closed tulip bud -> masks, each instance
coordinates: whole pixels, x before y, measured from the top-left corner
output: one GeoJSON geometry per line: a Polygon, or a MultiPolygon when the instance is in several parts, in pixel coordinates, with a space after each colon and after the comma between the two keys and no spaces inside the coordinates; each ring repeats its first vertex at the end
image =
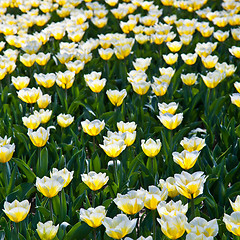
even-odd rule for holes
{"type": "Polygon", "coordinates": [[[171,53],[167,55],[163,55],[163,57],[165,61],[168,65],[172,65],[177,62],[178,58],[178,54],[176,52],[175,54],[171,53]]]}
{"type": "Polygon", "coordinates": [[[217,56],[213,56],[209,55],[206,57],[201,57],[202,62],[205,67],[209,69],[215,67],[215,65],[216,65],[218,61],[218,57],[217,56]]]}
{"type": "Polygon", "coordinates": [[[145,207],[151,210],[153,210],[157,209],[158,204],[162,201],[165,201],[167,199],[168,195],[168,190],[165,188],[164,187],[161,191],[158,187],[151,185],[153,186],[149,186],[149,191],[145,190],[142,191],[145,191],[145,195],[144,202],[145,207]]]}
{"type": "Polygon", "coordinates": [[[232,46],[232,48],[229,48],[229,52],[233,55],[238,58],[240,58],[240,47],[232,46]]]}
{"type": "Polygon", "coordinates": [[[119,131],[123,133],[125,132],[129,132],[133,133],[136,129],[137,128],[137,124],[134,122],[129,122],[123,123],[125,122],[121,121],[117,123],[117,127],[119,131]]]}
{"type": "Polygon", "coordinates": [[[23,77],[19,76],[15,78],[15,76],[14,78],[13,75],[11,80],[14,86],[17,90],[20,90],[24,88],[27,88],[28,84],[29,86],[30,78],[28,77],[23,77]]]}
{"type": "Polygon", "coordinates": [[[38,99],[41,95],[42,93],[39,87],[37,90],[36,88],[25,88],[21,89],[18,93],[18,97],[24,102],[32,104],[37,102],[38,99]]]}
{"type": "Polygon", "coordinates": [[[127,235],[128,234],[132,232],[136,225],[137,221],[137,219],[129,220],[129,219],[126,215],[122,214],[119,214],[112,219],[108,217],[105,218],[102,223],[105,226],[106,230],[106,234],[110,237],[114,239],[121,239],[127,235]]]}
{"type": "Polygon", "coordinates": [[[172,130],[179,126],[181,123],[183,119],[183,113],[176,114],[174,115],[167,113],[164,114],[160,113],[160,116],[157,116],[161,122],[167,129],[172,130]]]}
{"type": "Polygon", "coordinates": [[[176,152],[173,152],[172,154],[174,162],[181,166],[183,169],[187,170],[193,167],[195,164],[197,160],[200,153],[199,151],[194,151],[190,152],[186,150],[185,150],[180,153],[176,152]]]}
{"type": "Polygon", "coordinates": [[[152,158],[156,156],[160,151],[162,145],[159,138],[155,142],[153,139],[149,138],[145,143],[145,140],[141,140],[141,146],[143,151],[147,156],[152,158]]]}
{"type": "Polygon", "coordinates": [[[172,177],[168,177],[165,182],[162,178],[161,180],[160,178],[159,183],[158,185],[161,189],[166,188],[167,188],[168,192],[168,196],[172,198],[173,198],[179,195],[179,191],[178,193],[176,186],[176,182],[174,178],[172,177]]]}
{"type": "Polygon", "coordinates": [[[157,219],[161,227],[162,232],[169,238],[172,239],[177,239],[181,237],[184,234],[185,230],[185,225],[187,221],[187,217],[184,214],[180,213],[175,216],[165,215],[163,215],[161,219],[157,219]]]}
{"type": "Polygon", "coordinates": [[[144,197],[144,195],[139,193],[139,191],[131,190],[133,191],[130,191],[126,194],[125,195],[117,194],[117,198],[114,199],[114,203],[116,204],[118,208],[126,214],[130,214],[132,215],[137,213],[142,210],[144,206],[144,201],[143,203],[144,197]]]}
{"type": "Polygon", "coordinates": [[[207,177],[205,176],[203,172],[199,171],[192,174],[188,173],[189,172],[182,171],[181,174],[175,174],[174,177],[176,181],[176,186],[179,193],[189,199],[195,198],[199,195],[203,193],[203,188],[207,177]]]}
{"type": "Polygon", "coordinates": [[[219,228],[217,223],[217,219],[214,219],[210,221],[207,221],[203,218],[199,217],[195,217],[190,223],[186,223],[185,226],[187,234],[188,232],[186,239],[190,240],[194,236],[198,237],[197,236],[201,235],[203,238],[200,239],[211,239],[213,240],[214,238],[218,233],[219,228]]]}
{"type": "Polygon", "coordinates": [[[81,221],[83,221],[89,225],[90,227],[95,228],[100,227],[98,226],[102,225],[102,222],[106,216],[106,211],[104,206],[99,206],[95,208],[89,208],[86,210],[82,208],[80,210],[80,217],[81,221]]]}
{"type": "Polygon", "coordinates": [[[168,104],[167,104],[163,102],[164,103],[158,103],[158,107],[161,113],[164,114],[166,113],[175,114],[176,111],[178,107],[178,104],[174,102],[172,102],[168,104]]]}
{"type": "Polygon", "coordinates": [[[57,118],[57,123],[63,128],[65,128],[69,126],[74,121],[74,117],[73,117],[69,114],[62,114],[62,113],[58,115],[57,118]]]}
{"type": "Polygon", "coordinates": [[[69,171],[65,168],[61,170],[59,170],[55,168],[53,168],[51,173],[50,171],[50,175],[51,179],[53,177],[59,177],[59,176],[63,178],[64,179],[64,183],[63,188],[69,185],[70,181],[71,182],[73,178],[74,171],[69,172],[71,171],[69,171]]]}
{"type": "Polygon", "coordinates": [[[196,81],[198,76],[196,75],[198,74],[190,73],[185,75],[183,74],[181,74],[181,78],[183,83],[189,86],[193,85],[193,83],[194,85],[196,81]]]}
{"type": "Polygon", "coordinates": [[[101,123],[101,121],[97,119],[90,122],[87,118],[86,120],[81,122],[82,127],[84,132],[91,136],[96,136],[104,129],[105,125],[104,119],[101,123]]]}
{"type": "Polygon", "coordinates": [[[37,177],[36,180],[36,186],[38,191],[42,193],[45,197],[50,198],[51,198],[55,196],[61,191],[65,183],[64,179],[60,176],[54,176],[50,178],[45,176],[41,179],[37,177]]]}
{"type": "Polygon", "coordinates": [[[41,118],[39,116],[33,115],[28,116],[30,117],[22,117],[22,119],[24,126],[25,126],[30,129],[34,130],[37,129],[41,122],[41,118]]]}
{"type": "Polygon", "coordinates": [[[194,151],[198,151],[202,150],[205,145],[206,147],[205,141],[206,140],[198,137],[193,137],[189,139],[185,137],[184,138],[180,143],[184,149],[190,152],[194,151]]]}
{"type": "Polygon", "coordinates": [[[113,141],[104,141],[104,144],[103,145],[99,144],[99,145],[109,157],[114,158],[118,157],[121,153],[121,152],[125,150],[126,146],[123,140],[118,140],[120,141],[111,140],[113,141]]]}
{"type": "Polygon", "coordinates": [[[12,157],[15,150],[15,144],[0,144],[0,161],[1,163],[5,163],[11,160],[12,157]]]}
{"type": "Polygon", "coordinates": [[[48,110],[40,109],[39,112],[35,110],[34,112],[34,116],[35,114],[38,118],[39,116],[41,120],[42,125],[43,124],[47,123],[50,119],[52,114],[52,110],[48,110]]]}
{"type": "Polygon", "coordinates": [[[188,210],[188,204],[184,205],[183,205],[181,200],[175,202],[171,200],[171,201],[167,203],[164,201],[160,202],[158,206],[157,205],[157,210],[159,214],[160,218],[161,217],[164,215],[176,216],[177,214],[181,213],[185,215],[187,215],[186,214],[188,210]]]}
{"type": "Polygon", "coordinates": [[[110,48],[106,48],[108,49],[100,49],[98,50],[99,54],[102,59],[107,61],[108,60],[111,58],[114,52],[114,50],[110,48]]]}
{"type": "Polygon", "coordinates": [[[91,190],[96,191],[100,189],[108,182],[109,178],[107,175],[106,177],[106,173],[97,173],[93,171],[91,171],[87,174],[82,174],[81,176],[82,180],[91,190]]]}
{"type": "Polygon", "coordinates": [[[136,131],[132,132],[133,133],[129,132],[125,132],[124,135],[125,133],[124,139],[124,144],[125,142],[126,146],[130,146],[135,142],[136,138],[136,131]]]}
{"type": "Polygon", "coordinates": [[[122,104],[124,99],[127,95],[127,91],[124,89],[120,91],[116,90],[107,90],[106,93],[108,97],[112,104],[117,106],[117,107],[121,105],[122,104]]]}
{"type": "Polygon", "coordinates": [[[137,94],[142,95],[146,94],[149,89],[151,84],[149,83],[151,82],[142,81],[138,81],[140,82],[133,82],[131,83],[133,88],[133,89],[137,94]]]}
{"type": "Polygon", "coordinates": [[[52,221],[48,221],[43,224],[44,223],[40,222],[37,224],[37,228],[36,230],[41,240],[50,240],[54,239],[57,234],[59,226],[60,225],[54,226],[52,221]]]}
{"type": "Polygon", "coordinates": [[[31,205],[28,200],[25,200],[21,202],[17,201],[19,200],[15,200],[11,203],[10,203],[6,201],[4,203],[4,208],[3,210],[7,216],[8,216],[10,220],[16,223],[18,223],[24,220],[27,216],[30,210],[30,207],[31,205]]]}
{"type": "Polygon", "coordinates": [[[47,94],[40,96],[37,101],[38,107],[43,109],[47,107],[51,102],[51,96],[47,94]]]}
{"type": "Polygon", "coordinates": [[[47,142],[49,138],[50,134],[50,129],[55,127],[49,127],[46,129],[45,129],[42,127],[41,127],[36,131],[35,132],[31,129],[28,129],[28,133],[27,133],[29,137],[33,144],[37,147],[43,147],[47,142]]]}

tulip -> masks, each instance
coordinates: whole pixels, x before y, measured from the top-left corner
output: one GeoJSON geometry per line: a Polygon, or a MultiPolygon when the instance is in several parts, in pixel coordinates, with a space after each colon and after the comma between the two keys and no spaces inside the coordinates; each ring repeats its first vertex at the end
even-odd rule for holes
{"type": "Polygon", "coordinates": [[[41,118],[39,116],[33,115],[28,116],[30,117],[22,117],[22,119],[24,126],[25,126],[30,129],[34,130],[37,129],[41,122],[41,118]]]}
{"type": "Polygon", "coordinates": [[[112,140],[113,141],[108,141],[104,140],[103,145],[99,144],[99,145],[109,157],[114,158],[118,157],[123,150],[125,150],[126,146],[123,140],[118,141],[112,140]]]}
{"type": "Polygon", "coordinates": [[[162,201],[165,201],[167,199],[168,195],[168,190],[165,188],[163,188],[161,192],[158,187],[154,186],[149,186],[149,191],[145,190],[143,190],[145,193],[144,203],[145,207],[151,210],[153,210],[157,209],[158,204],[162,201]]]}
{"type": "Polygon", "coordinates": [[[196,81],[198,76],[196,75],[198,74],[190,73],[185,75],[183,74],[181,74],[181,78],[183,83],[189,86],[193,85],[193,83],[194,85],[196,81]]]}
{"type": "Polygon", "coordinates": [[[199,217],[195,217],[190,223],[186,223],[185,226],[187,234],[186,239],[190,240],[191,238],[192,240],[195,235],[197,239],[198,236],[204,237],[199,239],[212,239],[217,235],[219,228],[218,229],[217,219],[214,219],[208,222],[203,218],[199,217]]]}
{"type": "Polygon", "coordinates": [[[38,107],[42,109],[46,108],[51,102],[51,96],[47,94],[40,96],[37,101],[38,107]]]}
{"type": "Polygon", "coordinates": [[[229,52],[233,55],[238,58],[240,58],[240,47],[232,46],[232,48],[229,48],[229,52]]]}
{"type": "Polygon", "coordinates": [[[186,54],[181,54],[181,57],[184,62],[188,65],[192,65],[195,64],[195,63],[197,59],[197,55],[198,57],[197,53],[191,54],[193,53],[190,53],[186,54]]]}
{"type": "Polygon", "coordinates": [[[229,198],[229,200],[234,212],[236,212],[240,211],[240,195],[238,195],[235,200],[235,202],[232,202],[229,198]]]}
{"type": "Polygon", "coordinates": [[[51,111],[49,110],[40,109],[39,112],[35,110],[34,113],[35,116],[40,117],[41,121],[42,125],[43,124],[47,123],[50,119],[52,114],[52,109],[51,111]]]}
{"type": "Polygon", "coordinates": [[[187,170],[193,167],[195,164],[200,153],[199,151],[192,151],[190,152],[186,150],[185,150],[181,152],[182,153],[174,152],[172,153],[173,159],[174,162],[180,165],[183,169],[187,170]]]}
{"type": "Polygon", "coordinates": [[[215,32],[214,31],[213,37],[214,35],[214,38],[218,40],[220,42],[224,42],[229,36],[229,31],[224,32],[220,30],[219,30],[215,32]]]}
{"type": "Polygon", "coordinates": [[[11,160],[12,157],[15,150],[15,145],[14,143],[12,144],[0,144],[0,161],[1,163],[5,163],[11,160]]]}
{"type": "Polygon", "coordinates": [[[221,73],[225,73],[227,78],[228,77],[229,77],[233,75],[237,68],[237,66],[236,68],[233,64],[229,64],[229,65],[225,62],[221,63],[217,63],[215,67],[217,71],[218,69],[221,73]]]}
{"type": "Polygon", "coordinates": [[[27,133],[29,137],[33,144],[37,147],[43,147],[47,142],[49,138],[50,134],[50,129],[55,127],[49,127],[46,129],[45,129],[42,127],[41,127],[36,131],[35,132],[31,129],[28,129],[28,133],[27,133]]]}
{"type": "Polygon", "coordinates": [[[43,73],[37,74],[35,72],[34,77],[38,84],[44,86],[42,87],[48,88],[52,87],[56,81],[57,77],[54,73],[42,74],[43,73]]]}
{"type": "Polygon", "coordinates": [[[183,148],[189,152],[196,151],[200,151],[202,150],[205,145],[206,147],[205,141],[206,140],[198,137],[193,137],[189,139],[185,137],[184,138],[180,143],[183,148]]]}
{"type": "Polygon", "coordinates": [[[178,107],[178,103],[172,102],[168,104],[167,104],[163,102],[164,103],[158,103],[158,107],[161,113],[164,114],[166,113],[175,114],[176,111],[178,107]]]}
{"type": "Polygon", "coordinates": [[[38,99],[41,95],[41,91],[40,88],[36,89],[37,88],[25,88],[21,89],[18,93],[18,97],[24,102],[32,104],[32,103],[36,103],[38,99]]]}
{"type": "Polygon", "coordinates": [[[0,146],[4,146],[5,145],[10,144],[11,140],[11,136],[9,139],[6,135],[4,138],[0,137],[0,146]]]}
{"type": "Polygon", "coordinates": [[[134,91],[135,92],[140,95],[142,95],[146,94],[149,89],[150,85],[151,85],[150,82],[142,81],[138,81],[140,82],[133,82],[131,83],[134,91]]]}
{"type": "Polygon", "coordinates": [[[195,198],[199,195],[203,193],[203,187],[207,177],[205,176],[203,172],[199,171],[192,174],[188,173],[189,172],[182,171],[181,174],[175,174],[174,177],[176,181],[176,186],[179,193],[189,199],[191,199],[195,198]]]}
{"type": "Polygon", "coordinates": [[[240,107],[240,93],[232,93],[234,94],[230,95],[231,99],[231,102],[238,107],[240,107]]]}
{"type": "Polygon", "coordinates": [[[174,76],[176,70],[170,67],[166,68],[162,68],[164,67],[160,68],[159,69],[160,73],[162,76],[167,75],[171,78],[174,76]]]}
{"type": "Polygon", "coordinates": [[[185,230],[185,225],[187,221],[187,217],[184,214],[180,213],[175,216],[165,215],[163,215],[161,219],[157,219],[161,227],[162,232],[169,238],[172,239],[177,239],[181,237],[184,234],[185,230]]]}
{"type": "Polygon", "coordinates": [[[59,225],[55,226],[54,226],[52,221],[48,221],[43,224],[44,223],[40,222],[37,224],[37,228],[36,230],[41,240],[50,240],[54,239],[58,231],[59,227],[59,225]]]}
{"type": "Polygon", "coordinates": [[[68,88],[72,87],[73,83],[75,79],[75,72],[72,72],[68,70],[63,73],[64,72],[57,72],[57,77],[56,82],[58,86],[63,88],[64,89],[70,89],[68,88]]]}
{"type": "Polygon", "coordinates": [[[69,172],[71,171],[69,171],[65,168],[61,170],[59,170],[55,168],[53,168],[51,173],[50,171],[50,175],[51,179],[53,177],[59,177],[59,176],[63,178],[64,179],[64,183],[63,188],[69,185],[70,181],[71,182],[73,178],[74,171],[69,172]]]}
{"type": "Polygon", "coordinates": [[[159,83],[153,82],[155,83],[151,84],[152,89],[153,91],[156,95],[157,96],[161,96],[165,95],[168,88],[169,84],[165,82],[159,83]]]}
{"type": "Polygon", "coordinates": [[[234,85],[235,89],[239,92],[237,93],[240,93],[240,82],[235,82],[234,85]]]}
{"type": "Polygon", "coordinates": [[[27,53],[23,54],[21,57],[20,55],[20,60],[26,67],[30,67],[35,63],[36,59],[36,54],[28,54],[27,53]]]}
{"type": "Polygon", "coordinates": [[[158,185],[161,189],[166,188],[167,188],[168,192],[168,196],[172,198],[173,198],[179,195],[179,191],[178,193],[176,186],[176,182],[174,178],[172,177],[168,177],[165,182],[162,178],[161,180],[160,178],[159,183],[158,185]]]}
{"type": "Polygon", "coordinates": [[[137,221],[137,219],[129,220],[127,216],[123,214],[119,214],[112,219],[108,217],[105,218],[102,223],[105,226],[106,230],[106,234],[110,237],[116,239],[121,239],[127,235],[128,234],[132,232],[136,225],[137,221]]]}
{"type": "Polygon", "coordinates": [[[42,193],[45,197],[50,198],[51,198],[57,195],[59,191],[61,191],[65,183],[65,180],[60,176],[54,176],[50,178],[45,176],[41,179],[37,177],[36,180],[36,186],[38,191],[42,193]]]}
{"type": "Polygon", "coordinates": [[[233,212],[231,215],[225,214],[224,213],[223,222],[225,223],[227,230],[237,236],[240,236],[240,224],[239,226],[240,218],[240,213],[239,211],[235,211],[237,212],[233,212]]]}
{"type": "Polygon", "coordinates": [[[177,214],[181,213],[185,215],[187,215],[186,214],[188,210],[188,204],[184,205],[183,205],[181,200],[175,202],[171,200],[169,203],[167,203],[164,201],[160,202],[157,207],[157,211],[158,211],[160,217],[162,217],[164,215],[176,216],[177,214]]]}
{"type": "Polygon", "coordinates": [[[114,52],[113,49],[109,48],[105,49],[100,49],[98,50],[99,54],[102,59],[107,61],[108,60],[111,58],[114,52]]]}
{"type": "Polygon", "coordinates": [[[218,57],[217,56],[213,56],[209,55],[210,56],[204,57],[205,56],[201,57],[202,62],[205,67],[209,69],[210,68],[216,67],[214,66],[216,65],[218,61],[218,57]]]}
{"type": "MultiPolygon", "coordinates": [[[[136,239],[138,240],[153,240],[152,236],[149,236],[145,238],[146,237],[140,236],[140,237],[136,239]]],[[[134,240],[131,238],[127,237],[125,238],[123,239],[125,240],[134,240]]]]}
{"type": "Polygon", "coordinates": [[[160,113],[160,116],[157,116],[161,122],[167,129],[172,130],[179,126],[181,123],[183,119],[183,113],[181,113],[173,115],[169,113],[165,113],[165,114],[160,113]]]}
{"type": "Polygon", "coordinates": [[[152,158],[156,156],[160,151],[161,147],[162,143],[161,145],[160,139],[157,139],[155,142],[152,138],[148,139],[145,143],[145,140],[141,140],[141,146],[143,151],[148,157],[152,158]]]}
{"type": "Polygon", "coordinates": [[[132,132],[133,133],[129,132],[125,132],[124,135],[125,135],[124,138],[124,144],[125,142],[126,146],[130,146],[135,142],[136,138],[136,131],[132,132]]]}
{"type": "Polygon", "coordinates": [[[107,90],[106,93],[109,99],[113,105],[118,107],[119,106],[122,104],[124,99],[127,95],[127,91],[124,89],[120,91],[116,90],[107,90]]]}
{"type": "Polygon", "coordinates": [[[179,51],[180,50],[182,46],[182,42],[179,42],[175,41],[173,42],[167,42],[167,47],[168,47],[170,51],[175,53],[179,51]]]}
{"type": "Polygon", "coordinates": [[[102,225],[102,222],[106,216],[106,211],[104,206],[99,206],[95,208],[89,208],[86,210],[83,208],[80,209],[80,217],[81,221],[83,221],[87,223],[90,227],[95,228],[100,227],[98,226],[102,225]]]}
{"type": "Polygon", "coordinates": [[[106,176],[106,173],[97,173],[93,171],[91,171],[87,174],[81,174],[82,180],[91,190],[96,191],[100,189],[108,182],[109,178],[110,177],[106,176]]]}
{"type": "Polygon", "coordinates": [[[28,200],[25,200],[21,202],[17,201],[19,200],[15,200],[11,203],[10,203],[6,201],[4,203],[4,208],[3,210],[7,216],[8,216],[10,220],[16,223],[18,223],[24,220],[27,216],[30,210],[30,207],[31,205],[28,200]]]}
{"type": "Polygon", "coordinates": [[[137,128],[137,124],[134,122],[129,122],[123,123],[125,122],[121,121],[117,123],[117,127],[119,131],[123,133],[125,132],[129,132],[133,133],[136,129],[137,128]]]}
{"type": "MultiPolygon", "coordinates": [[[[185,45],[189,45],[193,38],[193,36],[191,35],[184,34],[180,36],[180,38],[181,42],[185,45]]],[[[194,30],[195,32],[195,28],[193,28],[194,30]]]]}
{"type": "Polygon", "coordinates": [[[176,52],[175,54],[171,53],[167,55],[163,55],[163,57],[165,61],[168,65],[172,65],[177,62],[178,58],[178,54],[176,52]]]}
{"type": "Polygon", "coordinates": [[[45,66],[50,59],[51,55],[50,53],[45,54],[41,52],[37,54],[36,57],[36,61],[39,65],[44,66],[45,66]]]}
{"type": "Polygon", "coordinates": [[[14,86],[17,90],[20,90],[24,88],[28,88],[26,87],[28,86],[30,82],[30,78],[25,76],[26,77],[22,77],[20,76],[16,77],[16,78],[12,76],[12,79],[11,80],[14,86]]]}
{"type": "Polygon", "coordinates": [[[102,131],[105,126],[105,124],[104,119],[101,123],[101,121],[97,119],[91,122],[87,119],[86,120],[81,122],[82,127],[84,132],[91,136],[96,136],[102,131]]]}
{"type": "Polygon", "coordinates": [[[103,79],[99,80],[101,79],[91,80],[87,81],[86,83],[91,90],[96,93],[97,93],[101,92],[104,87],[105,87],[106,83],[107,80],[104,77],[103,79]]]}
{"type": "Polygon", "coordinates": [[[126,214],[130,214],[132,215],[137,213],[142,210],[144,206],[144,201],[143,203],[144,198],[144,194],[142,194],[138,191],[133,190],[131,191],[130,191],[126,194],[125,195],[117,194],[117,198],[116,198],[113,200],[117,207],[126,214]]]}
{"type": "Polygon", "coordinates": [[[135,70],[139,71],[138,70],[146,71],[148,68],[151,62],[152,58],[151,57],[149,58],[145,58],[147,59],[141,58],[137,58],[135,62],[133,62],[133,65],[135,69],[135,70]]]}
{"type": "Polygon", "coordinates": [[[85,63],[79,60],[77,60],[74,62],[69,61],[68,63],[65,63],[66,66],[69,71],[74,72],[76,73],[74,74],[78,74],[84,67],[85,63]]]}
{"type": "Polygon", "coordinates": [[[57,122],[62,128],[66,128],[67,127],[74,121],[74,117],[73,117],[69,114],[62,114],[62,113],[58,115],[57,118],[57,122]]]}

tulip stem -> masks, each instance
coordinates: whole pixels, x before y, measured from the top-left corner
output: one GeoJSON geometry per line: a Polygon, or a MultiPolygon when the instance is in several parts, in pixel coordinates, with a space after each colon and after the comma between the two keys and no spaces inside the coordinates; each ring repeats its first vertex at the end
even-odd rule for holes
{"type": "Polygon", "coordinates": [[[115,178],[115,182],[117,185],[118,186],[119,185],[118,181],[117,168],[117,159],[116,158],[113,160],[114,164],[114,172],[115,178]]]}
{"type": "Polygon", "coordinates": [[[95,136],[93,136],[93,153],[95,153],[96,145],[95,140],[95,136]]]}
{"type": "Polygon", "coordinates": [[[153,240],[156,240],[156,210],[153,210],[152,217],[153,217],[152,221],[153,219],[153,240]]]}
{"type": "Polygon", "coordinates": [[[95,193],[96,192],[92,191],[92,206],[94,209],[95,205],[95,193]]]}
{"type": "Polygon", "coordinates": [[[19,223],[16,223],[16,226],[17,238],[19,240],[19,223]]]}
{"type": "Polygon", "coordinates": [[[195,212],[194,203],[194,199],[192,193],[191,195],[191,218],[192,220],[195,216],[195,212]]]}
{"type": "Polygon", "coordinates": [[[96,228],[93,229],[94,240],[97,240],[96,228]]]}
{"type": "Polygon", "coordinates": [[[54,224],[53,210],[52,198],[49,198],[50,209],[51,217],[51,218],[54,224]]]}
{"type": "Polygon", "coordinates": [[[67,91],[66,84],[65,86],[65,92],[66,106],[66,110],[68,110],[68,104],[67,99],[68,101],[67,91]]]}

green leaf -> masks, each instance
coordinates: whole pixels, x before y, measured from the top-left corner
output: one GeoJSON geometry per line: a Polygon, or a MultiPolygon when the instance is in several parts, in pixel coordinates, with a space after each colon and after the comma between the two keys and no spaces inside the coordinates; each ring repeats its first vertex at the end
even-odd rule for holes
{"type": "Polygon", "coordinates": [[[92,230],[91,226],[90,228],[86,223],[78,222],[80,223],[75,224],[72,228],[67,234],[65,238],[65,240],[78,240],[79,238],[80,235],[82,240],[83,239],[88,236],[88,235],[92,230]]]}

